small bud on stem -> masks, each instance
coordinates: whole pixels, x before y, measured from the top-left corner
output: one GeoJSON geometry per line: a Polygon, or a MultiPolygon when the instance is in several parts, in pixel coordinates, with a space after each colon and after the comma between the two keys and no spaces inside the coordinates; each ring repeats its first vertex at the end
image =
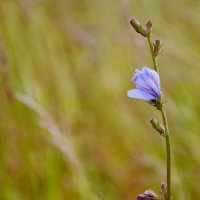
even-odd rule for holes
{"type": "Polygon", "coordinates": [[[167,185],[164,181],[162,184],[161,182],[162,195],[163,199],[166,200],[167,200],[167,185]]]}
{"type": "Polygon", "coordinates": [[[148,34],[150,34],[152,30],[152,21],[150,20],[148,20],[146,24],[146,30],[148,34]]]}
{"type": "Polygon", "coordinates": [[[162,124],[160,124],[160,123],[157,119],[153,118],[152,119],[151,117],[150,122],[152,126],[156,131],[160,133],[160,135],[165,136],[165,130],[162,124]]]}
{"type": "Polygon", "coordinates": [[[155,57],[159,55],[160,54],[163,43],[162,42],[160,39],[156,39],[153,43],[153,52],[155,57]]]}

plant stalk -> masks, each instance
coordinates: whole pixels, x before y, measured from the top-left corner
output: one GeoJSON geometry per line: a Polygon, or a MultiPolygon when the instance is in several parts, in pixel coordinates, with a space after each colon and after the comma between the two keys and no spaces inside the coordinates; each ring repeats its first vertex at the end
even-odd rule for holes
{"type": "Polygon", "coordinates": [[[170,200],[171,196],[171,156],[170,139],[169,130],[168,126],[168,122],[165,107],[164,109],[164,105],[161,109],[162,116],[164,124],[165,130],[165,137],[166,143],[167,159],[167,200],[170,200]]]}
{"type": "MultiPolygon", "coordinates": [[[[169,131],[167,116],[166,111],[164,104],[163,104],[160,110],[162,114],[163,121],[165,129],[165,137],[166,143],[167,161],[167,199],[165,200],[170,200],[171,198],[171,145],[169,131]]],[[[155,54],[154,56],[153,45],[150,37],[150,33],[147,37],[148,42],[150,47],[153,63],[154,68],[157,73],[159,74],[156,58],[155,54]]],[[[164,98],[163,93],[162,91],[162,97],[161,95],[162,102],[164,102],[164,98]]]]}
{"type": "Polygon", "coordinates": [[[157,64],[156,57],[154,55],[153,49],[153,45],[150,38],[150,35],[147,36],[147,37],[151,52],[153,62],[154,70],[159,73],[157,64]]]}

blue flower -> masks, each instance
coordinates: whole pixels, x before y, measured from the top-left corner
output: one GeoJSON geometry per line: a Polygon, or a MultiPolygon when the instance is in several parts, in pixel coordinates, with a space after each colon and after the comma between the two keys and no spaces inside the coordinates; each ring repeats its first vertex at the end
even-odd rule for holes
{"type": "Polygon", "coordinates": [[[143,67],[141,71],[136,69],[134,76],[132,79],[135,84],[137,89],[130,90],[127,92],[127,96],[133,98],[141,99],[147,101],[156,101],[161,97],[160,82],[159,76],[157,72],[147,67],[143,67]]]}

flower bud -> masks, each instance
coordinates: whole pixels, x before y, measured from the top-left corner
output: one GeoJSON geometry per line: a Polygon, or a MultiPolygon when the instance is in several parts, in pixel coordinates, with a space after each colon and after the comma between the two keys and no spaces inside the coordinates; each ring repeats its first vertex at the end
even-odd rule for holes
{"type": "Polygon", "coordinates": [[[131,19],[130,22],[131,26],[135,29],[135,31],[145,37],[147,37],[148,33],[143,27],[137,19],[131,19]]]}
{"type": "Polygon", "coordinates": [[[164,181],[162,184],[161,182],[162,195],[164,198],[165,199],[167,199],[167,185],[164,181]]]}
{"type": "Polygon", "coordinates": [[[153,43],[153,50],[154,56],[158,56],[160,54],[163,43],[162,42],[160,39],[156,39],[153,43]]]}
{"type": "Polygon", "coordinates": [[[150,20],[148,20],[146,24],[146,30],[148,34],[152,31],[152,21],[150,20]]]}
{"type": "Polygon", "coordinates": [[[165,130],[162,124],[160,124],[160,123],[157,119],[153,118],[152,119],[151,117],[150,122],[152,126],[156,131],[160,133],[160,135],[164,136],[165,134],[165,130]]]}

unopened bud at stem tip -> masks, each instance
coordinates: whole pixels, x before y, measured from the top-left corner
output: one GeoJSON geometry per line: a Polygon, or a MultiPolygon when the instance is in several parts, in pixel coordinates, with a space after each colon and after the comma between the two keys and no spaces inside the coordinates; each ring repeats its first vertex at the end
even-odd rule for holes
{"type": "Polygon", "coordinates": [[[140,23],[137,19],[132,18],[129,22],[130,22],[131,26],[135,29],[135,31],[145,37],[147,37],[148,33],[147,32],[140,23]]]}

